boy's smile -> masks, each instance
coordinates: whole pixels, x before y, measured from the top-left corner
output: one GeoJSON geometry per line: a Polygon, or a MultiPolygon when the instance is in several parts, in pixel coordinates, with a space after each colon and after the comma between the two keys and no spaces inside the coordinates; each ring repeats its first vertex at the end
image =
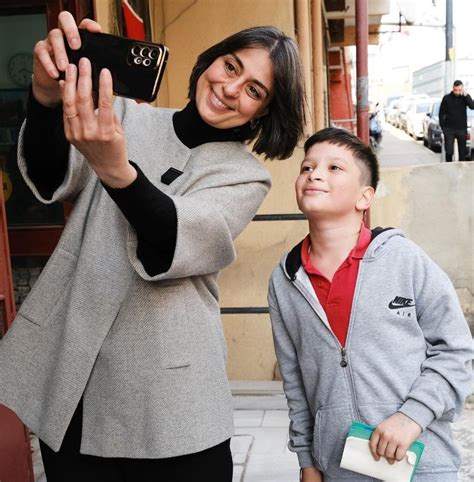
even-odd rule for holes
{"type": "Polygon", "coordinates": [[[363,185],[361,170],[351,151],[344,147],[326,142],[316,144],[309,148],[301,165],[300,173],[296,180],[295,186],[298,205],[301,211],[310,219],[315,217],[319,218],[328,216],[335,217],[344,217],[351,213],[363,212],[368,207],[364,192],[368,187],[363,185]]]}

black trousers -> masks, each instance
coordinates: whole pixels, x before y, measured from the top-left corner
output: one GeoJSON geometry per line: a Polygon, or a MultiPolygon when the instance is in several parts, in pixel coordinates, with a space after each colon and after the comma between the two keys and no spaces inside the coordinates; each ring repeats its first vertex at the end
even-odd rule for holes
{"type": "Polygon", "coordinates": [[[80,454],[79,450],[80,446],[82,427],[82,404],[79,404],[60,449],[57,453],[53,451],[44,443],[40,439],[40,445],[47,482],[232,482],[233,464],[230,446],[230,439],[218,445],[198,453],[163,459],[104,458],[95,456],[80,454]]]}
{"type": "Polygon", "coordinates": [[[452,162],[452,158],[454,150],[454,140],[457,139],[458,149],[458,156],[460,161],[463,161],[467,159],[467,152],[466,145],[467,131],[462,129],[453,129],[445,127],[443,130],[444,136],[446,158],[446,162],[452,162]]]}

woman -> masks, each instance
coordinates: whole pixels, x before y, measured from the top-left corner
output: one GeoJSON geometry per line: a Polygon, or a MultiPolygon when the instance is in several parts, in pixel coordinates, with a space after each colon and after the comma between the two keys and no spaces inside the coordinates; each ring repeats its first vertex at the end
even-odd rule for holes
{"type": "MultiPolygon", "coordinates": [[[[113,105],[111,73],[105,70],[100,73],[98,111],[94,111],[90,62],[82,58],[78,68],[67,63],[62,32],[73,49],[80,46],[77,27],[70,13],[61,12],[57,28],[35,47],[34,73],[26,123],[19,144],[19,164],[28,185],[43,203],[73,199],[74,207],[61,240],[5,338],[0,343],[0,402],[12,408],[39,437],[48,481],[183,481],[230,482],[233,474],[229,440],[233,433],[231,396],[225,371],[226,349],[219,316],[217,273],[235,259],[233,241],[251,220],[271,186],[268,173],[247,150],[244,143],[255,139],[254,150],[271,158],[289,157],[303,131],[303,92],[297,50],[293,42],[274,27],[258,27],[234,34],[201,54],[190,76],[189,104],[180,112],[117,99],[113,105]],[[59,71],[65,71],[65,80],[57,82],[59,71]]],[[[85,19],[79,27],[100,32],[99,24],[85,19]]]]}

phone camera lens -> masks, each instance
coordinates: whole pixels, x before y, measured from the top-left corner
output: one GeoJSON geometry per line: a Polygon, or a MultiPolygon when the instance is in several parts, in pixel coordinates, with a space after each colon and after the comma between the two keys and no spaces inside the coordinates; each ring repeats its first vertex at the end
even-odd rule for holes
{"type": "Polygon", "coordinates": [[[143,65],[146,67],[148,67],[151,63],[151,59],[147,58],[146,57],[143,61],[143,65]]]}
{"type": "Polygon", "coordinates": [[[134,63],[138,65],[140,65],[142,62],[142,58],[140,57],[135,57],[134,59],[134,63]]]}
{"type": "Polygon", "coordinates": [[[150,51],[151,50],[147,47],[144,47],[142,48],[140,53],[142,57],[147,57],[150,51]]]}
{"type": "Polygon", "coordinates": [[[151,49],[149,55],[150,58],[153,59],[153,60],[158,58],[158,50],[156,49],[151,49]]]}
{"type": "Polygon", "coordinates": [[[141,47],[137,44],[133,46],[131,50],[132,54],[136,56],[141,54],[140,53],[141,47]]]}

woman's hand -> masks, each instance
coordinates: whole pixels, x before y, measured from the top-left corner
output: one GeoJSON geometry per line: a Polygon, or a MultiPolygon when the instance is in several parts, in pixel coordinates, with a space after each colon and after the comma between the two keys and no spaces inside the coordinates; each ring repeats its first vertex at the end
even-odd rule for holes
{"type": "MultiPolygon", "coordinates": [[[[52,107],[61,103],[61,94],[60,87],[58,82],[59,72],[65,72],[69,62],[66,52],[64,41],[64,35],[66,35],[67,40],[72,49],[80,49],[81,43],[78,28],[74,19],[70,12],[64,11],[59,14],[58,21],[58,27],[49,32],[47,38],[38,42],[35,46],[34,51],[32,86],[33,95],[38,102],[47,107],[52,107]]],[[[90,19],[84,19],[79,26],[93,32],[101,32],[101,25],[90,19]]]]}
{"type": "Polygon", "coordinates": [[[320,471],[318,470],[313,466],[305,468],[301,470],[301,482],[323,482],[323,477],[320,471]]]}
{"type": "Polygon", "coordinates": [[[66,71],[66,81],[60,81],[62,96],[65,134],[68,141],[76,147],[85,157],[92,168],[103,182],[113,188],[120,188],[128,186],[137,176],[136,170],[129,164],[123,128],[113,109],[113,93],[112,76],[106,68],[102,70],[99,77],[98,110],[95,110],[92,88],[91,63],[87,58],[81,58],[79,64],[79,76],[78,70],[74,64],[68,64],[66,71]]]}
{"type": "Polygon", "coordinates": [[[390,464],[394,464],[395,460],[400,461],[403,459],[409,446],[418,438],[422,431],[421,427],[415,422],[403,413],[397,412],[378,425],[372,435],[369,442],[369,447],[375,460],[378,461],[381,456],[385,457],[390,464]]]}

